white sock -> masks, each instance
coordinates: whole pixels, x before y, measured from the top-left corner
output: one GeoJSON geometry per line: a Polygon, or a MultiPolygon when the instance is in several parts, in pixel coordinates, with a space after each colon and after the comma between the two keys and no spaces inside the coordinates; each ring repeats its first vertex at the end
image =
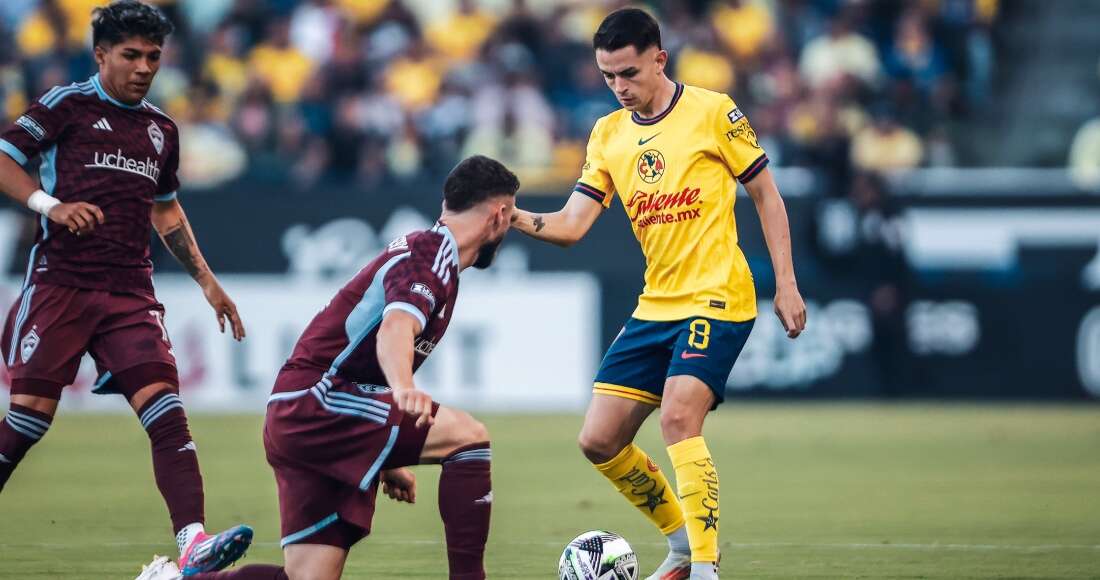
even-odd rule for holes
{"type": "Polygon", "coordinates": [[[691,566],[691,578],[714,579],[718,578],[718,569],[714,562],[693,562],[691,566]]]}
{"type": "Polygon", "coordinates": [[[204,525],[201,523],[193,523],[184,527],[177,533],[176,538],[177,544],[181,557],[182,557],[184,551],[197,535],[204,532],[204,525]]]}
{"type": "Polygon", "coordinates": [[[691,552],[688,535],[686,529],[686,525],[684,525],[667,535],[670,551],[680,554],[690,555],[691,552]]]}

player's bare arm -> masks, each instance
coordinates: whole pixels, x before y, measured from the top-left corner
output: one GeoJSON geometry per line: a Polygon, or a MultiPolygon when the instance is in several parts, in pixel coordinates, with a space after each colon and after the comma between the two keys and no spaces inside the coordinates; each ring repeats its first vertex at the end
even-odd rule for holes
{"type": "Polygon", "coordinates": [[[786,209],[770,170],[766,168],[744,185],[754,203],[759,216],[771,259],[776,280],[776,294],[774,300],[774,309],[790,338],[795,338],[804,330],[806,323],[806,308],[797,286],[793,268],[789,224],[786,209]]]}
{"type": "Polygon", "coordinates": [[[215,311],[222,332],[224,333],[227,318],[230,323],[234,339],[240,341],[245,337],[246,333],[235,304],[222,287],[204,259],[195,239],[194,233],[178,200],[155,203],[151,216],[153,225],[167,248],[193,279],[200,285],[208,302],[215,311]]]}
{"type": "Polygon", "coordinates": [[[435,423],[432,414],[432,399],[427,393],[416,388],[413,379],[414,345],[415,339],[422,329],[419,321],[409,313],[395,309],[384,316],[377,338],[377,353],[379,364],[392,391],[394,399],[399,409],[408,414],[417,418],[417,428],[435,423]]]}
{"type": "Polygon", "coordinates": [[[85,202],[63,203],[40,190],[38,185],[30,175],[12,159],[6,155],[0,154],[0,191],[15,201],[45,216],[52,221],[66,227],[73,233],[80,235],[89,233],[98,225],[104,223],[104,214],[98,206],[85,202]]]}
{"type": "Polygon", "coordinates": [[[564,247],[573,245],[585,236],[605,208],[599,203],[583,194],[573,193],[563,208],[557,212],[541,214],[529,212],[516,208],[512,220],[512,227],[517,230],[534,238],[564,247]]]}

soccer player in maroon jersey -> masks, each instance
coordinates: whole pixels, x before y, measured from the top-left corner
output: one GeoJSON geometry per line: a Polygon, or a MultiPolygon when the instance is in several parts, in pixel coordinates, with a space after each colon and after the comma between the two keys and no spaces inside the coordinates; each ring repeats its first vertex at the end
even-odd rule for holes
{"type": "MultiPolygon", "coordinates": [[[[274,471],[279,498],[285,567],[251,564],[234,570],[193,576],[194,580],[324,580],[340,578],[349,549],[370,532],[379,482],[386,494],[397,501],[415,502],[416,484],[412,473],[403,467],[418,464],[442,464],[438,501],[446,537],[451,580],[479,580],[485,578],[483,559],[492,503],[489,436],[484,426],[465,412],[438,405],[414,383],[413,375],[445,334],[457,299],[459,272],[468,267],[488,268],[509,228],[519,179],[499,162],[477,155],[459,163],[445,180],[443,212],[434,228],[401,236],[350,280],[309,324],[279,374],[269,400],[264,432],[266,456],[274,471]]],[[[147,567],[138,580],[170,580],[180,577],[174,563],[160,557],[147,567]]]]}
{"type": "Polygon", "coordinates": [[[95,392],[123,394],[137,414],[151,441],[154,477],[167,505],[186,571],[220,570],[242,556],[251,540],[252,529],[240,525],[218,535],[204,532],[204,500],[201,473],[178,389],[177,368],[163,321],[164,309],[155,297],[151,280],[150,241],[151,226],[200,286],[224,330],[227,318],[236,340],[245,334],[235,306],[206,264],[176,195],[180,137],[175,122],[144,99],[158,70],[162,43],[174,26],[156,9],[133,0],[120,0],[93,12],[93,46],[99,73],[84,82],[51,89],[0,135],[0,191],[42,215],[19,301],[9,311],[0,346],[12,380],[10,408],[0,425],[0,490],[28,451],[49,429],[63,388],[74,380],[82,355],[91,353],[100,375],[95,392]],[[40,156],[39,183],[22,168],[40,156]]]}

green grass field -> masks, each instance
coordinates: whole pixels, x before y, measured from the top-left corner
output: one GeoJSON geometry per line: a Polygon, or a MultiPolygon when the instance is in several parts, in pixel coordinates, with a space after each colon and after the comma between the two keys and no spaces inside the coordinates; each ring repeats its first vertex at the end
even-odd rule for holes
{"type": "MultiPolygon", "coordinates": [[[[723,572],[735,578],[1026,579],[1100,578],[1100,407],[811,405],[752,405],[733,403],[711,417],[707,435],[722,477],[723,572]]],[[[153,483],[145,435],[132,417],[62,415],[0,496],[0,578],[131,578],[152,555],[174,552],[166,511],[153,483]]],[[[553,578],[563,543],[585,529],[604,528],[622,533],[636,549],[645,570],[663,558],[663,539],[590,468],[575,448],[578,416],[483,416],[494,435],[494,522],[488,553],[489,578],[553,578]]],[[[257,541],[245,562],[281,562],[274,485],[260,445],[258,417],[201,416],[191,420],[205,474],[210,528],[246,521],[257,529],[257,541]]],[[[420,500],[414,507],[381,499],[374,534],[353,551],[346,578],[445,578],[445,555],[435,501],[436,468],[419,468],[420,500]]],[[[668,462],[653,421],[639,441],[668,470],[668,462]]]]}

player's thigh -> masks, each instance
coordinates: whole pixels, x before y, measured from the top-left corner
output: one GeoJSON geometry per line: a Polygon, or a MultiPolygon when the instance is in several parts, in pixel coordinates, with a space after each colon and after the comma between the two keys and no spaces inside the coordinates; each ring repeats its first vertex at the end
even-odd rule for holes
{"type": "Polygon", "coordinates": [[[347,558],[348,550],[334,546],[318,544],[291,544],[284,548],[285,571],[290,580],[336,580],[340,578],[347,558]]]}
{"type": "Polygon", "coordinates": [[[463,447],[490,442],[490,435],[486,427],[467,412],[447,406],[440,406],[435,415],[435,422],[429,430],[419,455],[419,463],[437,463],[463,447]]]}
{"type": "Polygon", "coordinates": [[[60,395],[60,386],[71,384],[78,370],[80,359],[86,351],[99,319],[88,311],[94,292],[73,288],[48,285],[31,285],[23,290],[18,301],[12,306],[4,326],[0,344],[13,386],[13,392],[28,389],[22,394],[57,399],[60,395]]]}
{"type": "Polygon", "coordinates": [[[607,351],[597,372],[593,388],[594,393],[633,400],[638,402],[659,405],[678,329],[676,323],[645,321],[630,318],[607,351]]]}
{"type": "Polygon", "coordinates": [[[638,431],[648,416],[657,408],[654,404],[618,396],[596,393],[589,404],[578,440],[581,449],[590,460],[599,463],[607,462],[633,441],[638,431]]]}
{"type": "Polygon", "coordinates": [[[101,374],[94,390],[97,394],[120,393],[132,402],[137,393],[151,385],[166,383],[173,389],[178,385],[178,376],[170,342],[164,322],[164,307],[151,295],[109,293],[105,299],[104,309],[107,313],[91,341],[89,350],[101,374]]]}

